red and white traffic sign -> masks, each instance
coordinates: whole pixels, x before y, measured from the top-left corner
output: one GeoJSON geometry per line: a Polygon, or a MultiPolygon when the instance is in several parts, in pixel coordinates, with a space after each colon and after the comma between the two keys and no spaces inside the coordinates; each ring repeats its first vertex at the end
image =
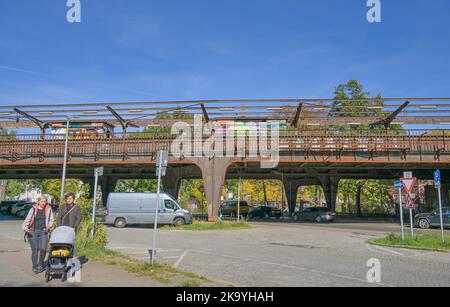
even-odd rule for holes
{"type": "Polygon", "coordinates": [[[403,184],[403,186],[406,192],[409,194],[411,193],[416,182],[417,178],[403,178],[401,179],[400,179],[403,184]]]}
{"type": "Polygon", "coordinates": [[[406,199],[406,201],[404,207],[406,209],[415,209],[414,199],[413,198],[411,194],[407,194],[406,199]]]}

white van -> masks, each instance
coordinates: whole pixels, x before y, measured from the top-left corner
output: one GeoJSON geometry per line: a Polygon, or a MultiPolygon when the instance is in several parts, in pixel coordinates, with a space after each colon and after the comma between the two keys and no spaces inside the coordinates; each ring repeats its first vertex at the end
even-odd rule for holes
{"type": "MultiPolygon", "coordinates": [[[[155,220],[157,197],[157,193],[110,193],[108,198],[107,205],[105,223],[113,225],[118,228],[123,228],[127,225],[138,224],[154,224],[155,220]]],[[[179,203],[166,193],[160,193],[160,203],[158,217],[158,225],[171,225],[180,226],[186,224],[192,224],[193,220],[191,213],[180,206],[179,203]]]]}

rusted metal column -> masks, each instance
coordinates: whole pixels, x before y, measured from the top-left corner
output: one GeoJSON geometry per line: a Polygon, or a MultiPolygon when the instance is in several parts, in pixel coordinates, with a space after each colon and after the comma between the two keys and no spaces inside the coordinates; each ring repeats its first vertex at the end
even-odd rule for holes
{"type": "Polygon", "coordinates": [[[163,191],[171,195],[174,199],[178,199],[178,196],[182,178],[179,173],[175,170],[169,167],[170,168],[167,168],[166,174],[163,178],[162,176],[163,191]]]}
{"type": "Polygon", "coordinates": [[[106,177],[102,177],[100,181],[101,188],[102,194],[102,202],[103,206],[106,206],[108,197],[110,193],[115,191],[115,188],[118,181],[118,178],[106,177]]]}
{"type": "Polygon", "coordinates": [[[215,158],[211,159],[205,158],[199,158],[196,162],[197,166],[201,169],[206,200],[208,208],[208,220],[215,223],[218,219],[218,215],[220,206],[221,198],[221,193],[222,189],[226,176],[227,170],[231,162],[229,158],[215,158]]]}
{"type": "Polygon", "coordinates": [[[82,180],[84,184],[88,184],[90,189],[89,192],[89,198],[92,199],[93,199],[94,195],[94,190],[95,180],[91,179],[87,180],[82,180]]]}
{"type": "Polygon", "coordinates": [[[324,177],[320,177],[319,179],[321,183],[322,187],[325,197],[327,205],[327,206],[330,210],[335,211],[336,209],[337,195],[339,182],[340,178],[339,177],[331,176],[328,176],[324,177]]]}
{"type": "Polygon", "coordinates": [[[299,189],[302,184],[302,182],[298,180],[285,180],[283,183],[285,192],[290,214],[296,213],[295,212],[296,204],[298,192],[299,189]]]}

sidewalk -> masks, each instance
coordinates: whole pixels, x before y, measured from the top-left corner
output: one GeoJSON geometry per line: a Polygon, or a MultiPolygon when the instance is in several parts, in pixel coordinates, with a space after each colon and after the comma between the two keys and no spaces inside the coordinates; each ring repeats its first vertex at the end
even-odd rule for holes
{"type": "Polygon", "coordinates": [[[102,263],[90,261],[84,264],[81,273],[81,283],[72,283],[68,282],[62,283],[58,278],[46,284],[44,274],[34,275],[31,270],[31,251],[28,244],[19,240],[10,238],[0,235],[0,287],[16,287],[20,286],[33,287],[157,287],[163,285],[146,277],[137,276],[127,272],[119,268],[108,266],[102,263]]]}

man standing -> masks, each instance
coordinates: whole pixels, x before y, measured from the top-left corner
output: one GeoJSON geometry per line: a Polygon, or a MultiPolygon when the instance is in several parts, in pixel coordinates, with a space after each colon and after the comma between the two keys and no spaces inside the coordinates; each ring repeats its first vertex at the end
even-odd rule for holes
{"type": "Polygon", "coordinates": [[[66,204],[60,207],[57,219],[57,226],[67,226],[75,229],[76,230],[80,224],[82,220],[82,213],[80,207],[74,203],[75,198],[75,194],[70,193],[65,196],[66,204]]]}

